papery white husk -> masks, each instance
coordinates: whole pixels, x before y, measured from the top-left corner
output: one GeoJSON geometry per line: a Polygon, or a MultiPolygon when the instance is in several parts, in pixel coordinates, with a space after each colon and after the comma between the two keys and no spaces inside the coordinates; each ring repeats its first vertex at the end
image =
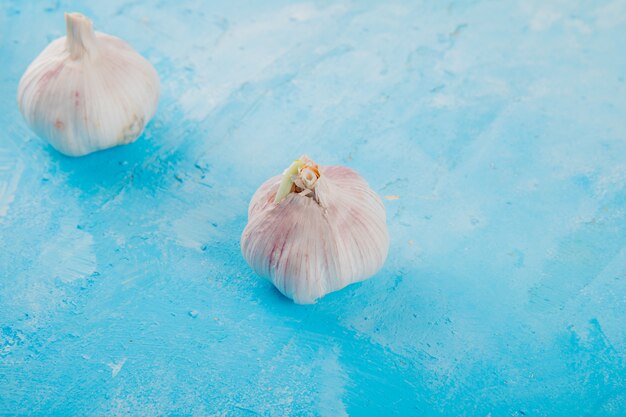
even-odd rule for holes
{"type": "Polygon", "coordinates": [[[241,239],[242,252],[246,260],[256,273],[270,280],[286,296],[301,304],[311,304],[329,292],[336,291],[352,283],[364,280],[376,273],[386,260],[389,244],[385,209],[379,197],[357,173],[348,168],[340,166],[320,167],[320,178],[315,182],[314,194],[291,192],[277,204],[274,199],[283,177],[279,175],[268,180],[257,190],[250,203],[248,214],[248,222],[241,239]]]}
{"type": "Polygon", "coordinates": [[[49,141],[54,148],[67,155],[80,156],[99,150],[133,142],[141,133],[156,111],[159,94],[159,78],[153,66],[120,38],[93,31],[91,21],[79,13],[66,14],[68,35],[57,39],[50,43],[28,68],[20,81],[18,89],[18,105],[27,123],[37,135],[49,141]]]}

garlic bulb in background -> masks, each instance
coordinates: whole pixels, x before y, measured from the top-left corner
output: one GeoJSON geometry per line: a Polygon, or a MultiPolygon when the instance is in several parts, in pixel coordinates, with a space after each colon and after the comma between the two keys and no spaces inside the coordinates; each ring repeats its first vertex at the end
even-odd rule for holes
{"type": "Polygon", "coordinates": [[[241,239],[242,253],[249,265],[260,275],[271,280],[282,293],[300,304],[312,303],[329,292],[336,291],[352,283],[366,279],[378,271],[386,259],[389,244],[385,209],[379,197],[357,173],[348,168],[340,166],[319,166],[304,156],[292,164],[282,175],[271,178],[257,190],[250,203],[248,214],[248,222],[241,239]]]}
{"type": "Polygon", "coordinates": [[[79,13],[64,14],[67,26],[67,36],[54,40],[32,63],[21,78],[18,90],[18,105],[27,123],[37,135],[48,140],[55,149],[69,156],[79,156],[118,145],[132,143],[142,132],[144,127],[156,111],[159,93],[159,78],[153,66],[121,39],[94,31],[90,20],[79,13]]]}

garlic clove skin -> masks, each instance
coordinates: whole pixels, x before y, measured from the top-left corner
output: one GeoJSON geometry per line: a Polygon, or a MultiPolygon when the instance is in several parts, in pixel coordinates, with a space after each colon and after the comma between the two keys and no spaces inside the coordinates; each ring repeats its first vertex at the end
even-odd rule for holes
{"type": "Polygon", "coordinates": [[[94,31],[90,20],[79,13],[66,13],[67,36],[53,40],[30,65],[20,80],[17,97],[19,109],[30,128],[39,136],[45,139],[58,151],[69,156],[80,156],[119,145],[131,143],[139,137],[157,109],[160,85],[158,76],[153,66],[126,43],[117,37],[94,31]]]}
{"type": "Polygon", "coordinates": [[[271,178],[258,189],[251,201],[248,214],[249,219],[241,240],[242,255],[257,274],[270,280],[283,294],[299,304],[311,304],[328,293],[339,290],[352,283],[367,279],[379,270],[387,257],[389,242],[384,205],[379,197],[357,173],[347,167],[333,166],[303,168],[302,158],[296,162],[300,165],[298,174],[293,176],[292,191],[277,200],[278,192],[284,182],[284,175],[271,178]],[[314,168],[318,168],[313,182],[309,169],[315,174],[314,168]],[[300,189],[298,182],[311,188],[300,189]]]}

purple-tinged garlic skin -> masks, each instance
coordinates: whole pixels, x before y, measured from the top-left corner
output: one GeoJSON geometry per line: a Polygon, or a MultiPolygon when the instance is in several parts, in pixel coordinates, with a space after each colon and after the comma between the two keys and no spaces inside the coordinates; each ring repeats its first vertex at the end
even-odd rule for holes
{"type": "Polygon", "coordinates": [[[158,102],[160,85],[158,76],[153,66],[121,39],[99,32],[94,32],[92,22],[82,14],[68,12],[65,16],[67,27],[67,35],[51,42],[30,65],[20,80],[17,97],[19,108],[30,128],[39,136],[45,139],[58,151],[69,156],[80,156],[111,147],[133,142],[143,131],[145,126],[155,113],[158,102]]]}
{"type": "Polygon", "coordinates": [[[340,166],[319,167],[319,178],[315,181],[305,165],[294,179],[293,190],[277,203],[274,199],[284,176],[277,176],[268,180],[256,191],[249,206],[248,223],[242,235],[241,244],[243,256],[256,273],[270,280],[283,294],[299,304],[311,304],[328,293],[339,290],[352,283],[368,279],[381,268],[387,256],[389,245],[385,208],[381,200],[360,175],[348,168],[340,166]],[[313,189],[302,189],[295,184],[311,184],[313,189]]]}

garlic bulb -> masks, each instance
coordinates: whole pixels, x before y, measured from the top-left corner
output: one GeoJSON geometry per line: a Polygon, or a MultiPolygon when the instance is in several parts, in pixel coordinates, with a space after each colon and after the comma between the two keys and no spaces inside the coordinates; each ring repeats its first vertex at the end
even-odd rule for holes
{"type": "Polygon", "coordinates": [[[311,304],[329,292],[336,291],[352,283],[366,279],[378,271],[386,259],[389,244],[385,209],[379,197],[357,173],[348,168],[340,166],[319,166],[305,156],[292,164],[283,174],[269,179],[257,190],[250,203],[248,214],[248,222],[241,239],[242,253],[249,265],[260,275],[271,280],[283,294],[300,304],[311,304]]]}
{"type": "Polygon", "coordinates": [[[78,156],[119,145],[133,142],[142,132],[144,127],[156,111],[159,93],[159,78],[153,66],[121,39],[94,31],[90,20],[79,13],[64,14],[67,26],[67,36],[55,40],[33,61],[21,78],[18,89],[18,106],[27,123],[36,134],[48,140],[55,149],[67,155],[78,156]]]}

